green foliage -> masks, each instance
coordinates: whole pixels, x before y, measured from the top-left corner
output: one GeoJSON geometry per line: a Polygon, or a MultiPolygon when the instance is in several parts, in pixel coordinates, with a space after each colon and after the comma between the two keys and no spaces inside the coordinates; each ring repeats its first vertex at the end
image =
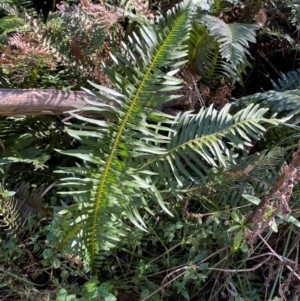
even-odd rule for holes
{"type": "MultiPolygon", "coordinates": [[[[172,122],[170,117],[142,106],[151,105],[152,91],[172,90],[176,89],[180,81],[172,76],[173,71],[166,75],[157,68],[163,66],[174,66],[174,60],[185,56],[186,52],[181,43],[187,37],[190,17],[190,3],[184,2],[175,10],[169,13],[166,21],[161,19],[157,29],[152,31],[147,27],[142,27],[140,32],[141,38],[135,35],[129,45],[123,46],[126,53],[132,57],[131,61],[115,53],[113,58],[120,70],[126,74],[127,78],[108,67],[104,67],[105,72],[122,92],[116,92],[105,87],[94,85],[102,92],[95,94],[118,105],[114,107],[86,100],[91,106],[83,109],[101,113],[115,122],[101,121],[73,114],[77,119],[90,123],[89,125],[67,129],[68,134],[80,140],[83,146],[79,150],[62,152],[66,154],[76,157],[86,162],[79,168],[64,168],[64,172],[73,176],[64,179],[65,185],[71,189],[70,194],[78,194],[77,205],[66,208],[63,212],[69,212],[73,218],[67,222],[71,230],[63,241],[67,242],[73,239],[72,248],[81,249],[90,267],[94,270],[101,255],[100,250],[107,250],[115,245],[119,235],[124,234],[121,230],[124,226],[117,217],[124,211],[132,222],[143,227],[143,223],[134,207],[146,206],[141,202],[137,202],[146,188],[151,196],[162,204],[161,196],[149,181],[146,171],[137,172],[137,168],[125,164],[122,158],[144,156],[152,157],[164,151],[160,147],[147,143],[148,141],[168,143],[168,138],[158,134],[156,130],[170,130],[165,126],[157,126],[146,120],[172,122]],[[92,155],[90,151],[91,146],[96,152],[92,155]],[[158,35],[163,28],[164,36],[158,35]]],[[[170,96],[156,96],[156,104],[167,102],[170,96]]],[[[175,65],[179,66],[183,63],[178,61],[175,65]]]]}
{"type": "Polygon", "coordinates": [[[9,33],[17,31],[17,32],[28,31],[30,27],[29,24],[31,17],[35,15],[33,10],[26,10],[24,7],[28,6],[32,1],[21,0],[23,1],[18,1],[0,0],[0,13],[6,14],[0,20],[0,42],[4,42],[4,41],[9,33]]]}
{"type": "Polygon", "coordinates": [[[274,90],[282,92],[288,90],[295,90],[300,88],[300,69],[296,69],[298,70],[288,72],[287,74],[281,73],[281,77],[277,80],[279,84],[275,83],[272,79],[272,85],[273,83],[274,90]]]}
{"type": "MultiPolygon", "coordinates": [[[[3,69],[9,77],[3,76],[3,83],[9,87],[21,85],[13,78],[28,71],[23,86],[69,88],[95,76],[96,70],[103,70],[105,79],[95,80],[89,93],[105,102],[86,99],[87,106],[80,108],[81,113],[72,113],[72,119],[64,124],[60,117],[4,117],[0,118],[1,175],[5,184],[1,191],[1,224],[7,229],[0,234],[0,289],[8,290],[23,300],[120,300],[255,300],[275,300],[278,287],[283,288],[283,282],[297,298],[291,271],[284,267],[297,256],[296,230],[299,225],[299,197],[295,191],[288,202],[293,215],[278,215],[261,234],[257,243],[248,240],[252,225],[246,217],[274,186],[291,158],[299,138],[298,71],[283,74],[273,90],[232,100],[232,104],[222,104],[219,110],[209,105],[173,116],[153,109],[181,97],[177,90],[187,83],[179,78],[183,69],[195,64],[204,84],[241,81],[249,65],[249,43],[255,43],[256,25],[224,22],[234,17],[235,9],[227,10],[230,5],[242,5],[234,1],[183,1],[167,13],[170,2],[158,3],[157,18],[153,19],[153,3],[134,1],[120,2],[117,13],[114,1],[106,1],[108,13],[112,13],[110,21],[104,13],[91,14],[91,7],[64,6],[65,10],[51,14],[46,25],[38,25],[35,38],[44,36],[56,54],[47,52],[42,48],[23,64],[19,62],[10,69],[7,64],[3,69]],[[61,60],[59,73],[47,71],[48,58],[61,60]],[[264,241],[275,241],[279,236],[283,240],[270,248],[264,241]],[[261,283],[262,273],[266,280],[266,287],[261,283]],[[34,285],[38,294],[31,294],[34,285]],[[273,280],[274,270],[278,276],[273,280]]],[[[277,199],[274,194],[272,205],[263,217],[268,218],[277,199]]],[[[196,90],[201,86],[193,79],[196,90]]],[[[300,190],[296,182],[294,191],[300,190]]],[[[261,4],[253,3],[255,9],[261,4]]]]}
{"type": "Polygon", "coordinates": [[[5,229],[14,236],[18,236],[21,227],[22,221],[20,214],[18,203],[14,200],[13,196],[16,192],[4,190],[3,186],[2,188],[1,186],[0,197],[0,215],[2,220],[1,224],[1,228],[7,228],[5,229]]]}
{"type": "MultiPolygon", "coordinates": [[[[46,117],[42,120],[36,116],[22,116],[18,117],[1,117],[0,130],[0,138],[4,146],[0,159],[0,166],[4,167],[14,163],[23,163],[27,164],[27,174],[29,171],[31,165],[34,170],[43,170],[46,166],[46,162],[55,155],[54,150],[58,145],[66,147],[69,146],[70,141],[65,140],[66,136],[65,135],[63,126],[59,119],[54,118],[50,116],[46,117]]],[[[18,177],[21,173],[21,169],[18,170],[18,177]]],[[[14,175],[10,174],[9,176],[16,179],[14,175]]],[[[26,177],[23,173],[21,177],[26,177]]]]}
{"type": "Polygon", "coordinates": [[[111,54],[119,72],[105,66],[104,71],[120,92],[114,91],[102,86],[92,85],[100,91],[93,94],[116,104],[115,108],[86,99],[89,106],[80,109],[84,111],[100,112],[109,119],[104,121],[72,114],[76,118],[87,123],[84,125],[69,125],[68,133],[80,141],[82,146],[75,150],[65,151],[61,153],[84,160],[80,167],[63,168],[62,172],[70,176],[62,180],[70,190],[67,194],[77,195],[76,204],[65,208],[61,213],[65,217],[63,226],[58,222],[63,229],[71,229],[64,234],[62,247],[68,242],[74,252],[76,248],[84,257],[88,267],[94,270],[98,268],[103,252],[116,245],[121,235],[125,235],[126,226],[121,221],[124,213],[129,220],[142,229],[145,225],[137,209],[144,207],[150,210],[147,205],[150,200],[157,201],[166,212],[168,212],[159,189],[165,190],[164,184],[168,186],[173,195],[179,197],[176,189],[184,186],[191,182],[199,183],[197,178],[202,178],[202,183],[209,167],[226,166],[226,161],[234,163],[234,158],[240,150],[246,152],[246,147],[251,145],[251,139],[258,139],[265,130],[262,124],[278,125],[280,121],[276,119],[266,119],[262,117],[267,111],[251,105],[232,116],[229,113],[230,106],[225,106],[220,113],[211,107],[195,115],[188,112],[175,118],[163,114],[146,107],[157,105],[168,101],[172,95],[162,93],[153,95],[152,91],[162,91],[175,90],[180,81],[172,76],[175,72],[163,73],[158,67],[179,66],[183,63],[177,60],[186,55],[185,46],[181,44],[188,36],[190,17],[188,2],[183,2],[177,9],[169,13],[166,20],[162,19],[156,28],[142,27],[139,35],[133,35],[129,45],[124,46],[125,53],[131,56],[130,60],[118,54],[111,54]],[[165,131],[168,135],[161,135],[159,131],[165,131]],[[158,35],[164,27],[164,35],[158,35]],[[225,141],[231,145],[231,150],[227,147],[225,141]]]}
{"type": "Polygon", "coordinates": [[[229,77],[234,83],[237,79],[241,84],[242,80],[241,74],[246,72],[245,68],[250,65],[247,59],[246,55],[250,55],[247,49],[249,46],[249,42],[255,43],[255,31],[259,27],[255,25],[234,23],[230,24],[227,24],[223,21],[215,17],[207,15],[203,15],[199,21],[201,23],[194,22],[190,40],[189,41],[189,47],[190,51],[189,58],[191,62],[196,64],[198,73],[202,76],[205,81],[208,82],[221,76],[229,77]]]}
{"type": "MultiPolygon", "coordinates": [[[[94,17],[78,6],[74,7],[67,6],[64,12],[57,12],[49,16],[48,20],[43,32],[44,43],[48,45],[60,56],[69,63],[74,63],[74,59],[78,59],[79,57],[74,57],[74,53],[72,53],[72,47],[78,47],[79,55],[84,57],[97,51],[102,51],[104,46],[104,39],[105,29],[101,17],[94,17]]],[[[77,61],[77,64],[86,64],[83,60],[81,61],[77,61]]]]}
{"type": "Polygon", "coordinates": [[[57,301],[63,301],[68,300],[73,301],[71,300],[78,301],[88,301],[92,300],[99,301],[115,301],[117,300],[115,296],[110,292],[113,286],[108,283],[103,283],[99,286],[99,282],[96,277],[92,277],[88,282],[84,284],[83,289],[81,293],[82,297],[78,298],[77,299],[76,294],[69,294],[66,289],[62,288],[58,293],[56,300],[57,301]]]}
{"type": "Polygon", "coordinates": [[[8,34],[13,31],[17,28],[22,28],[22,27],[24,24],[22,19],[16,17],[10,16],[6,16],[2,18],[1,17],[0,30],[1,30],[0,41],[2,41],[3,42],[7,35],[8,34]]]}
{"type": "Polygon", "coordinates": [[[150,165],[152,170],[162,177],[161,181],[166,182],[175,190],[173,182],[174,175],[176,180],[176,186],[183,186],[183,182],[205,184],[205,176],[211,167],[226,166],[229,161],[234,162],[235,154],[236,150],[245,151],[251,139],[258,139],[265,129],[261,125],[261,123],[269,123],[277,125],[279,121],[275,119],[265,119],[263,116],[267,110],[259,110],[258,106],[254,107],[251,105],[233,116],[229,114],[230,107],[228,104],[219,113],[211,107],[207,109],[201,109],[198,114],[185,113],[178,117],[170,128],[170,143],[167,145],[165,153],[156,159],[152,159],[149,163],[144,163],[142,169],[150,165]],[[231,147],[229,149],[224,141],[227,141],[231,147]],[[162,175],[161,170],[168,171],[162,175]]]}

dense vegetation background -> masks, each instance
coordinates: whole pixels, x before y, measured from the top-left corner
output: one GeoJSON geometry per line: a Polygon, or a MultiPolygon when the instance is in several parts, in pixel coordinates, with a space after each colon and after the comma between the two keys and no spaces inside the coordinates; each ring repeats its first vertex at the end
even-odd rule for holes
{"type": "Polygon", "coordinates": [[[107,301],[164,300],[221,301],[300,300],[299,235],[299,168],[300,162],[299,129],[300,70],[298,64],[300,8],[297,0],[252,0],[118,1],[71,1],[0,0],[0,88],[34,88],[68,90],[83,89],[100,101],[86,99],[87,106],[68,116],[0,116],[0,226],[0,300],[103,300],[107,301]]]}

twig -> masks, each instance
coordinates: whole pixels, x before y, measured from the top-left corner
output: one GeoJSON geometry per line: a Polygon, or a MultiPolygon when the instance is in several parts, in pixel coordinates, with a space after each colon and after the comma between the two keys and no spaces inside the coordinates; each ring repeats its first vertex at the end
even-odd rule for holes
{"type": "Polygon", "coordinates": [[[300,280],[300,276],[286,263],[293,263],[296,267],[297,265],[297,264],[291,260],[287,258],[284,258],[276,253],[263,237],[259,234],[258,235],[260,238],[265,244],[269,249],[273,255],[274,256],[279,259],[280,263],[284,264],[293,274],[298,280],[300,280]]]}
{"type": "Polygon", "coordinates": [[[265,260],[260,263],[256,265],[251,268],[245,269],[229,269],[213,268],[205,268],[208,270],[222,271],[223,272],[232,273],[249,272],[253,271],[257,269],[265,263],[272,257],[270,255],[269,257],[265,259],[265,260]]]}

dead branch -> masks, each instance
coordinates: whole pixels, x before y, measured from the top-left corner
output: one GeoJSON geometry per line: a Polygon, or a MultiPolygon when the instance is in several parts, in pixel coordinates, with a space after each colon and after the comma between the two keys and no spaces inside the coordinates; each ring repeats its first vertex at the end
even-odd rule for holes
{"type": "Polygon", "coordinates": [[[283,168],[281,175],[273,187],[272,186],[265,196],[254,210],[250,214],[247,218],[246,224],[254,223],[252,229],[249,233],[248,237],[250,241],[250,245],[252,245],[258,235],[263,232],[265,228],[269,225],[270,221],[280,212],[284,215],[290,214],[290,209],[288,203],[292,193],[294,185],[300,180],[300,174],[298,171],[300,164],[300,140],[298,143],[298,149],[293,155],[292,162],[288,165],[286,164],[283,168]]]}

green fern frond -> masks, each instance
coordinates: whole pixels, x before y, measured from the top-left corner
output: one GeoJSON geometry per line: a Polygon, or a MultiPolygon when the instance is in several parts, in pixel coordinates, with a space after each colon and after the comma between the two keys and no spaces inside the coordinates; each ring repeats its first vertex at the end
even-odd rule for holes
{"type": "Polygon", "coordinates": [[[0,33],[1,31],[0,37],[0,41],[4,41],[8,33],[18,30],[24,26],[24,24],[23,20],[15,16],[6,16],[1,18],[0,19],[0,33]]]}
{"type": "Polygon", "coordinates": [[[5,229],[10,235],[17,236],[20,234],[23,221],[22,220],[20,212],[20,205],[15,201],[14,196],[14,192],[5,190],[1,184],[0,189],[0,227],[5,229]]]}
{"type": "Polygon", "coordinates": [[[205,26],[200,24],[197,22],[193,22],[192,28],[189,39],[187,43],[189,50],[189,55],[188,57],[191,64],[196,66],[197,73],[202,77],[202,82],[209,83],[213,80],[222,77],[228,78],[234,75],[234,72],[230,64],[226,62],[221,58],[219,50],[219,45],[212,36],[210,36],[205,26]]]}
{"type": "Polygon", "coordinates": [[[6,16],[0,18],[0,41],[4,42],[4,40],[10,32],[22,32],[26,31],[30,29],[30,21],[32,17],[36,15],[32,9],[25,9],[24,6],[21,6],[23,3],[26,7],[26,1],[21,1],[21,4],[13,1],[0,1],[0,11],[4,12],[6,16]]]}
{"type": "MultiPolygon", "coordinates": [[[[209,15],[205,15],[200,18],[200,22],[206,26],[210,36],[213,37],[216,42],[219,43],[219,49],[221,57],[229,64],[232,70],[237,77],[238,82],[242,82],[241,75],[242,72],[245,72],[245,68],[250,65],[247,59],[246,55],[249,55],[248,47],[250,42],[255,43],[255,32],[258,28],[258,25],[242,24],[235,23],[227,24],[218,18],[209,15]]],[[[202,60],[202,56],[198,56],[195,60],[202,60]]]]}
{"type": "Polygon", "coordinates": [[[281,78],[278,79],[278,84],[271,80],[273,86],[275,91],[282,92],[288,90],[292,90],[299,89],[300,87],[300,69],[298,69],[294,71],[291,71],[285,74],[281,72],[281,78]]]}
{"type": "Polygon", "coordinates": [[[280,145],[283,146],[294,145],[299,138],[300,113],[299,100],[300,102],[299,89],[294,90],[288,90],[281,92],[272,90],[262,93],[257,93],[253,95],[243,97],[235,101],[232,107],[233,111],[237,111],[244,107],[246,103],[258,104],[261,107],[268,108],[267,116],[272,117],[276,116],[280,118],[286,118],[286,126],[282,127],[273,127],[266,133],[258,146],[264,148],[269,148],[280,145]]]}
{"type": "Polygon", "coordinates": [[[115,54],[111,56],[117,67],[118,72],[104,65],[104,71],[115,85],[120,92],[114,91],[105,87],[93,84],[100,92],[94,94],[117,105],[113,107],[86,99],[90,107],[80,108],[85,111],[91,110],[107,117],[112,121],[97,120],[75,114],[73,116],[87,124],[81,126],[71,125],[67,131],[73,137],[80,140],[83,146],[76,150],[66,151],[62,153],[75,157],[84,161],[83,165],[77,168],[65,168],[62,172],[67,173],[71,176],[64,179],[64,185],[71,189],[69,193],[78,195],[78,203],[65,209],[64,212],[71,217],[66,222],[70,230],[64,242],[73,241],[71,245],[81,251],[89,266],[94,271],[97,267],[97,263],[101,256],[101,251],[115,245],[124,227],[119,218],[126,214],[128,219],[138,226],[144,227],[136,208],[146,206],[141,201],[141,197],[145,191],[154,199],[161,203],[161,197],[155,188],[147,178],[147,171],[143,174],[128,164],[127,158],[147,155],[151,157],[163,152],[163,148],[153,145],[162,141],[168,143],[169,138],[157,133],[157,130],[171,131],[168,127],[160,127],[148,122],[148,120],[156,121],[163,120],[171,124],[173,117],[153,110],[145,106],[156,106],[175,97],[169,94],[164,95],[163,91],[177,90],[181,81],[173,76],[176,70],[166,74],[160,71],[160,67],[177,67],[183,64],[182,58],[187,55],[183,41],[187,38],[190,27],[191,9],[191,1],[183,1],[173,10],[167,13],[166,19],[161,18],[158,24],[150,27],[142,27],[139,34],[134,34],[129,40],[128,45],[123,45],[124,55],[115,54]]]}
{"type": "Polygon", "coordinates": [[[164,179],[175,191],[173,173],[178,186],[183,186],[182,178],[197,183],[197,178],[201,178],[201,182],[205,184],[205,175],[207,175],[209,168],[214,167],[227,165],[226,161],[234,162],[234,155],[238,150],[246,152],[246,148],[252,145],[250,140],[259,140],[265,129],[261,124],[268,124],[277,125],[281,123],[278,119],[267,119],[263,117],[268,109],[259,109],[258,105],[255,106],[251,105],[234,115],[229,115],[230,105],[226,105],[219,113],[212,106],[206,109],[201,109],[196,116],[187,112],[180,116],[177,121],[172,124],[170,135],[170,141],[164,154],[146,163],[142,168],[144,168],[150,165],[153,171],[159,174],[159,170],[165,170],[168,178],[164,179]]]}
{"type": "MultiPolygon", "coordinates": [[[[33,164],[34,168],[39,168],[45,165],[46,161],[50,158],[51,149],[54,154],[54,148],[63,142],[62,136],[58,135],[58,131],[63,136],[63,128],[61,123],[56,119],[52,117],[44,117],[43,121],[37,116],[21,116],[17,117],[0,117],[0,138],[4,145],[5,151],[0,156],[0,165],[9,164],[15,162],[33,164]]],[[[68,143],[64,143],[64,145],[68,145],[68,143]]]]}
{"type": "Polygon", "coordinates": [[[277,116],[290,118],[288,123],[297,125],[300,121],[300,109],[299,105],[300,97],[299,90],[297,89],[295,90],[288,90],[281,92],[272,90],[261,93],[257,93],[252,95],[243,97],[235,100],[232,108],[236,111],[243,107],[246,103],[251,104],[259,104],[261,107],[268,108],[268,116],[277,116]]]}
{"type": "Polygon", "coordinates": [[[287,41],[292,47],[295,43],[295,42],[291,36],[287,34],[282,33],[280,29],[275,28],[271,27],[264,27],[266,28],[261,28],[261,29],[260,33],[266,35],[266,36],[270,36],[272,39],[276,39],[276,38],[281,41],[287,41]]]}

